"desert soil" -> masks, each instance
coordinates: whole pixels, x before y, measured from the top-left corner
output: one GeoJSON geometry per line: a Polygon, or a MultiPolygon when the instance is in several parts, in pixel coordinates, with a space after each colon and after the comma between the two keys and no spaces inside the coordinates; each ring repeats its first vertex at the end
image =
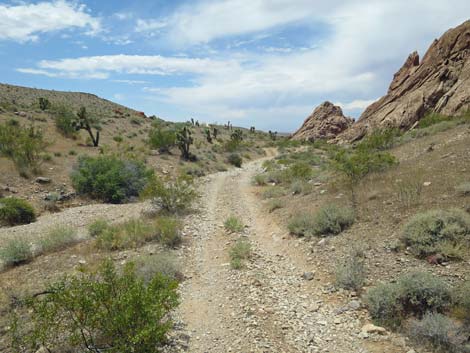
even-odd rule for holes
{"type": "MultiPolygon", "coordinates": [[[[323,275],[332,269],[320,269],[312,256],[308,242],[290,237],[262,205],[251,182],[253,175],[260,172],[264,158],[245,164],[243,168],[214,174],[201,179],[201,196],[195,212],[185,217],[184,224],[185,245],[176,252],[182,263],[185,279],[180,286],[181,305],[175,314],[176,330],[172,334],[168,351],[211,352],[341,352],[386,353],[411,351],[404,338],[391,333],[379,334],[361,332],[362,327],[369,322],[366,311],[355,293],[335,291],[328,276],[323,275]],[[229,249],[240,236],[251,242],[252,255],[242,270],[235,270],[230,267],[229,249]],[[232,215],[238,216],[246,226],[243,234],[228,234],[223,225],[225,219],[232,215]]],[[[73,271],[79,263],[92,263],[105,255],[90,253],[90,245],[86,242],[58,253],[41,256],[28,264],[0,273],[0,289],[9,292],[28,283],[37,286],[53,277],[48,272],[48,268],[60,273],[73,271]]],[[[70,209],[58,214],[40,217],[37,223],[25,226],[1,229],[0,236],[2,240],[24,233],[32,239],[40,237],[52,223],[74,225],[84,237],[86,226],[99,216],[114,221],[137,216],[146,205],[138,203],[118,206],[92,205],[70,209]]],[[[155,251],[153,244],[140,249],[114,254],[113,258],[119,261],[155,251]]],[[[274,151],[269,151],[267,159],[273,157],[274,151]]]]}

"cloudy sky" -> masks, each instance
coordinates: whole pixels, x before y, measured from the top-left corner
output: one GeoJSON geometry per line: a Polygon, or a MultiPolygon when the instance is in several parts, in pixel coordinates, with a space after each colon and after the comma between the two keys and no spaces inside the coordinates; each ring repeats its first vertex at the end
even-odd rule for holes
{"type": "Polygon", "coordinates": [[[57,0],[53,1],[0,1],[0,82],[49,89],[90,92],[100,96],[169,120],[187,120],[190,116],[208,122],[224,122],[230,119],[234,124],[283,131],[293,131],[317,105],[325,100],[340,104],[348,115],[357,117],[368,104],[384,94],[394,73],[412,51],[417,50],[422,54],[436,36],[470,18],[470,0],[232,0],[144,0],[140,1],[120,0],[57,0]]]}

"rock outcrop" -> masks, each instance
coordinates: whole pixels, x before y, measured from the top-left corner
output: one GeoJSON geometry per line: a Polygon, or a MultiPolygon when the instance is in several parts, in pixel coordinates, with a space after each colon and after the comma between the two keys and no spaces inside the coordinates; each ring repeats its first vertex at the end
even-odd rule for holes
{"type": "Polygon", "coordinates": [[[410,128],[427,113],[434,112],[452,116],[457,115],[470,109],[470,21],[466,21],[461,25],[448,31],[438,40],[434,41],[420,62],[418,53],[414,52],[410,55],[401,69],[395,74],[387,94],[369,106],[354,125],[338,137],[338,141],[354,141],[360,139],[369,131],[377,128],[396,127],[404,130],[410,128]]]}
{"type": "Polygon", "coordinates": [[[353,123],[353,119],[344,116],[341,108],[327,101],[318,106],[308,118],[304,122],[300,129],[293,134],[292,139],[299,140],[331,139],[336,137],[340,133],[347,129],[353,123]]]}

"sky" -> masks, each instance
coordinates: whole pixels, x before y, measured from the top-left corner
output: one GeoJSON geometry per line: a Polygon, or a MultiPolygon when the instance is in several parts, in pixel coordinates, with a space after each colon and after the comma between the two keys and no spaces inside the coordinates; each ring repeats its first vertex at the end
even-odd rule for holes
{"type": "Polygon", "coordinates": [[[158,117],[172,121],[185,121],[192,117],[202,122],[224,123],[229,120],[235,125],[287,132],[296,130],[317,105],[327,100],[340,105],[348,116],[358,117],[367,105],[385,94],[394,74],[412,51],[417,50],[422,56],[433,40],[470,17],[470,0],[226,0],[144,0],[140,1],[120,0],[44,0],[40,1],[0,1],[0,82],[38,88],[88,92],[158,117]]]}

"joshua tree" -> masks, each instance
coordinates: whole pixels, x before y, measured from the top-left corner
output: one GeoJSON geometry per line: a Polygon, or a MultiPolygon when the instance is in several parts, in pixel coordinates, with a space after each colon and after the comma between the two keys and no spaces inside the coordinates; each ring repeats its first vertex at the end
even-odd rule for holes
{"type": "Polygon", "coordinates": [[[42,111],[44,111],[50,108],[50,103],[48,99],[41,97],[39,99],[39,106],[42,111]]]}
{"type": "Polygon", "coordinates": [[[186,160],[189,160],[191,155],[190,156],[189,148],[190,150],[190,145],[193,144],[193,140],[191,131],[186,127],[184,127],[179,131],[177,132],[176,137],[177,144],[179,149],[180,149],[182,158],[186,160]]]}
{"type": "Polygon", "coordinates": [[[214,139],[217,139],[218,134],[218,130],[215,126],[213,129],[213,135],[214,139]]]}
{"type": "Polygon", "coordinates": [[[191,118],[191,125],[194,126],[195,126],[195,123],[194,118],[191,118]]]}
{"type": "Polygon", "coordinates": [[[98,147],[99,143],[100,131],[99,133],[100,128],[98,119],[89,117],[85,107],[81,107],[75,119],[72,123],[72,125],[77,132],[82,129],[87,131],[93,143],[93,147],[98,147]],[[96,130],[96,135],[93,134],[93,128],[97,129],[96,130]]]}
{"type": "Polygon", "coordinates": [[[255,127],[253,125],[251,128],[250,126],[250,131],[251,133],[255,133],[256,131],[255,127]]]}
{"type": "Polygon", "coordinates": [[[198,128],[200,125],[198,120],[197,119],[196,123],[195,123],[198,128]]]}
{"type": "Polygon", "coordinates": [[[272,140],[276,140],[277,138],[277,136],[278,132],[276,131],[277,132],[272,132],[270,129],[269,132],[268,131],[270,137],[272,140]]]}
{"type": "Polygon", "coordinates": [[[212,139],[211,132],[207,127],[205,130],[205,133],[207,141],[208,142],[212,144],[213,140],[212,139]]]}

